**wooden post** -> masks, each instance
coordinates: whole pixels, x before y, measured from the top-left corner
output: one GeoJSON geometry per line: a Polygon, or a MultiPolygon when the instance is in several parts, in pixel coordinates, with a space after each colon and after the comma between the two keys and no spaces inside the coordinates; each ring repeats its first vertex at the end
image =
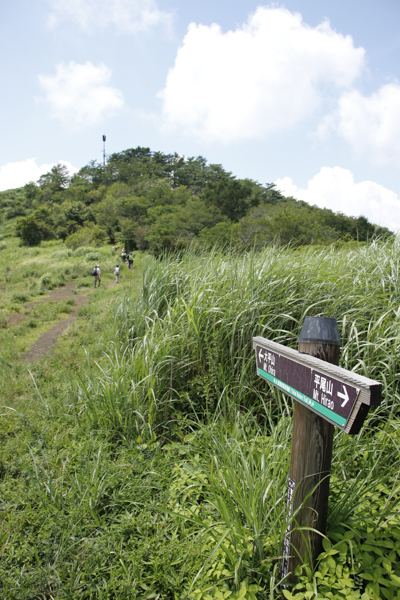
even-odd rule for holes
{"type": "MultiPolygon", "coordinates": [[[[334,426],[326,420],[299,402],[295,402],[291,456],[289,475],[289,489],[288,502],[293,513],[301,507],[292,524],[292,531],[287,531],[286,549],[290,549],[289,569],[291,582],[297,582],[294,572],[297,565],[307,563],[314,568],[317,557],[322,550],[322,536],[309,528],[311,528],[325,535],[326,527],[334,426]]],[[[317,317],[306,317],[299,339],[299,352],[313,356],[338,366],[340,346],[340,338],[336,320],[331,318],[317,317]]]]}

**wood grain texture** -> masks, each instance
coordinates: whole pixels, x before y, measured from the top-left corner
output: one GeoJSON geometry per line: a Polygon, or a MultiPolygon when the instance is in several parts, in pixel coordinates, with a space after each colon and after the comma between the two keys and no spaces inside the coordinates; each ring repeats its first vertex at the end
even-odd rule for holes
{"type": "MultiPolygon", "coordinates": [[[[291,456],[289,476],[295,483],[293,510],[294,514],[298,511],[294,521],[291,536],[291,557],[289,561],[290,581],[297,582],[294,573],[296,566],[306,563],[314,566],[318,555],[322,550],[322,537],[320,533],[325,534],[326,528],[334,426],[298,402],[295,402],[291,456]]],[[[312,355],[332,364],[338,364],[340,347],[322,344],[300,343],[299,352],[312,355]]]]}

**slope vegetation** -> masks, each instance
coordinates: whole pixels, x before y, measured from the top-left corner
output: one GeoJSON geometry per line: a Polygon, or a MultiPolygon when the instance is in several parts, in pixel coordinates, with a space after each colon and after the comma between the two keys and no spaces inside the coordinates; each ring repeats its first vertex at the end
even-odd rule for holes
{"type": "MultiPolygon", "coordinates": [[[[98,599],[236,599],[318,598],[363,600],[399,598],[400,580],[399,455],[400,253],[397,238],[384,243],[346,244],[337,248],[285,248],[271,245],[258,253],[205,252],[195,248],[178,258],[142,256],[143,285],[136,271],[122,289],[100,290],[59,342],[54,354],[26,367],[14,356],[6,355],[0,362],[1,417],[0,512],[0,595],[11,600],[39,598],[98,599]],[[296,590],[280,587],[282,540],[287,526],[286,488],[291,436],[292,400],[256,377],[251,336],[260,334],[295,348],[305,315],[322,315],[337,318],[342,339],[341,366],[383,381],[383,406],[370,413],[359,435],[350,437],[336,431],[327,538],[315,573],[305,564],[296,590]]],[[[51,247],[28,249],[38,263],[51,247]]]]}
{"type": "Polygon", "coordinates": [[[30,183],[23,188],[0,194],[0,207],[6,221],[17,218],[17,232],[25,245],[35,245],[46,239],[64,239],[67,246],[74,249],[82,245],[97,246],[107,242],[123,246],[128,250],[147,250],[156,255],[168,250],[182,250],[194,243],[204,248],[216,245],[240,249],[261,248],[275,240],[283,244],[329,244],[339,239],[365,241],[375,235],[390,236],[390,231],[372,224],[364,217],[353,218],[283,196],[272,184],[262,185],[249,179],[238,179],[217,164],[210,164],[202,157],[183,158],[176,154],[166,154],[139,147],[110,155],[105,167],[95,162],[90,163],[71,178],[63,165],[56,165],[36,183],[30,183]]]}

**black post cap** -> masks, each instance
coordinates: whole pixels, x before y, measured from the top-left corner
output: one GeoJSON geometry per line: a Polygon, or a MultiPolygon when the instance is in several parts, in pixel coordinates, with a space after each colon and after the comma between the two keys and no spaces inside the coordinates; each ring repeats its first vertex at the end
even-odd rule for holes
{"type": "Polygon", "coordinates": [[[306,316],[299,338],[299,343],[318,343],[341,346],[341,342],[337,322],[335,318],[306,316]]]}

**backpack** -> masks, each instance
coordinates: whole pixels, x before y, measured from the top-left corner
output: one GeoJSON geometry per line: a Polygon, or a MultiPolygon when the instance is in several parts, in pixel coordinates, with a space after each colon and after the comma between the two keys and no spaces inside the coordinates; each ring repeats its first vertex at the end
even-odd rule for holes
{"type": "Polygon", "coordinates": [[[97,267],[95,267],[92,272],[91,274],[92,276],[96,276],[97,274],[97,267]]]}

